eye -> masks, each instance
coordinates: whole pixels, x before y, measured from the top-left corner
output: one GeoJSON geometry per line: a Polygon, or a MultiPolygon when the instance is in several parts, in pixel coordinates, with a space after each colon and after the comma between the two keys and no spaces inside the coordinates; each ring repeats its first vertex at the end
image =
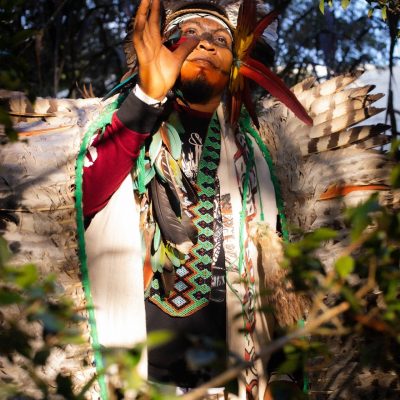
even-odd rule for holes
{"type": "Polygon", "coordinates": [[[197,32],[195,28],[188,28],[184,30],[184,34],[188,36],[196,36],[197,34],[197,32]]]}
{"type": "Polygon", "coordinates": [[[223,36],[218,36],[216,39],[217,43],[220,44],[224,45],[225,47],[227,44],[227,39],[223,36]]]}

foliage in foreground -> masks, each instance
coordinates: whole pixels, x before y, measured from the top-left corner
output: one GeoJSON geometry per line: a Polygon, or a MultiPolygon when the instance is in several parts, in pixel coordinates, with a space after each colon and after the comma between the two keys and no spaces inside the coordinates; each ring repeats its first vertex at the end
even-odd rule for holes
{"type": "Polygon", "coordinates": [[[20,365],[23,371],[21,376],[25,376],[24,389],[19,388],[10,380],[9,384],[3,383],[0,387],[0,398],[31,398],[28,394],[35,393],[39,398],[47,399],[57,395],[61,398],[76,400],[83,399],[84,394],[93,382],[89,382],[80,392],[74,394],[71,373],[62,373],[63,365],[56,365],[59,371],[56,375],[54,381],[49,380],[44,371],[54,350],[64,350],[69,345],[79,345],[84,343],[79,327],[82,317],[74,310],[72,301],[60,295],[55,276],[48,276],[40,279],[37,268],[33,265],[29,264],[17,267],[9,265],[10,255],[6,241],[0,236],[0,356],[18,370],[20,365]]]}
{"type": "MultiPolygon", "coordinates": [[[[258,356],[262,358],[283,347],[288,359],[281,366],[281,372],[291,372],[296,369],[310,367],[310,360],[329,359],[329,351],[324,338],[337,336],[348,337],[354,334],[361,338],[360,347],[357,351],[360,363],[368,367],[377,367],[395,372],[400,377],[400,363],[395,355],[400,353],[400,212],[379,205],[377,194],[358,207],[346,210],[345,216],[349,229],[348,242],[341,255],[331,269],[327,271],[316,255],[317,250],[328,241],[336,241],[339,232],[324,228],[308,234],[297,242],[287,244],[285,248],[285,267],[289,268],[291,278],[297,290],[313,294],[313,303],[305,326],[290,329],[284,332],[258,356]]],[[[37,269],[31,265],[12,267],[8,265],[10,256],[5,241],[0,239],[0,305],[2,321],[2,329],[0,333],[0,355],[7,358],[11,363],[19,359],[29,379],[43,399],[58,398],[81,400],[93,381],[79,390],[75,389],[71,378],[68,374],[59,372],[51,385],[39,371],[45,366],[53,349],[64,349],[67,344],[83,342],[77,326],[83,320],[74,310],[71,302],[58,294],[54,276],[39,280],[37,269]],[[37,345],[39,336],[41,345],[37,345]]],[[[111,350],[104,353],[107,366],[107,374],[112,390],[111,398],[135,398],[166,399],[156,389],[140,378],[137,369],[144,343],[129,351],[111,350]]],[[[234,368],[227,371],[213,382],[212,386],[219,385],[234,378],[247,363],[239,364],[234,368]]],[[[1,386],[0,396],[12,399],[27,394],[12,385],[1,386]]],[[[165,342],[171,336],[164,331],[149,338],[147,345],[155,345],[165,342]]],[[[398,162],[392,173],[392,182],[395,187],[400,187],[400,166],[398,162]]],[[[201,398],[203,387],[183,397],[187,400],[201,398]]],[[[399,143],[394,143],[392,153],[395,162],[400,159],[399,143]]],[[[318,368],[314,361],[312,368],[318,368]]]]}

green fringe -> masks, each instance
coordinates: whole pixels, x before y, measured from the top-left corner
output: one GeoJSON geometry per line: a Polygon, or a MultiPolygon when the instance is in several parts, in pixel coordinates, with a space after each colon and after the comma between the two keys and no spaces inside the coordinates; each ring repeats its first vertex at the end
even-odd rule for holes
{"type": "Polygon", "coordinates": [[[145,183],[145,155],[146,149],[145,151],[145,146],[142,146],[140,151],[139,156],[136,162],[137,180],[137,187],[139,194],[143,194],[147,192],[147,189],[145,183]]]}
{"type": "Polygon", "coordinates": [[[111,104],[110,104],[98,119],[92,123],[83,138],[78,156],[76,161],[75,196],[76,219],[78,239],[78,252],[81,265],[82,281],[86,299],[92,340],[92,348],[93,348],[100,389],[100,396],[102,400],[108,400],[108,395],[104,374],[104,365],[99,343],[94,311],[93,301],[91,293],[87,261],[87,257],[85,247],[83,206],[82,202],[83,198],[83,192],[82,188],[83,178],[83,168],[84,160],[89,142],[93,135],[101,129],[111,123],[112,116],[114,112],[119,106],[123,99],[119,98],[111,104]]]}
{"type": "Polygon", "coordinates": [[[248,132],[255,140],[261,151],[263,156],[267,163],[270,171],[271,179],[275,190],[275,194],[277,206],[281,224],[282,231],[282,235],[285,242],[289,242],[289,236],[287,222],[284,210],[284,204],[281,193],[280,185],[275,173],[274,165],[271,156],[267,147],[260,137],[258,133],[251,125],[250,116],[246,111],[242,112],[242,117],[240,120],[240,125],[243,132],[248,132]]]}
{"type": "MultiPolygon", "coordinates": [[[[280,185],[276,176],[272,158],[267,147],[256,130],[252,127],[249,115],[246,110],[242,111],[241,125],[243,132],[247,132],[254,138],[262,153],[268,165],[270,171],[271,177],[275,191],[276,200],[282,229],[282,235],[285,242],[289,242],[289,236],[286,217],[284,213],[284,204],[281,193],[280,185]]],[[[303,392],[308,394],[309,388],[309,377],[306,371],[303,374],[303,392]]],[[[251,150],[250,155],[251,159],[247,165],[251,165],[254,160],[254,154],[251,150]]],[[[304,327],[305,321],[302,319],[298,321],[299,327],[304,327]]],[[[246,135],[246,141],[250,149],[252,145],[248,140],[246,135]]],[[[245,203],[245,198],[243,195],[243,203],[245,203]]]]}
{"type": "Polygon", "coordinates": [[[240,245],[240,249],[238,265],[239,272],[241,275],[243,271],[244,257],[245,246],[244,243],[245,240],[244,235],[244,229],[246,217],[247,199],[248,192],[249,188],[250,172],[251,169],[254,164],[254,150],[251,142],[247,135],[244,134],[249,153],[249,159],[247,159],[245,176],[243,185],[242,204],[242,209],[240,215],[239,240],[240,245]]]}

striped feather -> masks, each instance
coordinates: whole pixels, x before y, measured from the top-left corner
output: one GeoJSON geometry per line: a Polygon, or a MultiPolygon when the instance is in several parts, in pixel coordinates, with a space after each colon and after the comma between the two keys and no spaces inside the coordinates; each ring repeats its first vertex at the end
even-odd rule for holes
{"type": "Polygon", "coordinates": [[[363,150],[379,147],[383,146],[387,144],[391,141],[390,137],[385,135],[379,135],[381,136],[376,136],[368,139],[362,142],[356,143],[352,146],[354,149],[363,150]]]}
{"type": "MultiPolygon", "coordinates": [[[[322,226],[339,227],[345,236],[346,228],[342,219],[341,211],[347,204],[355,204],[366,199],[375,189],[380,189],[379,198],[394,207],[399,207],[399,195],[395,195],[388,185],[392,164],[384,153],[373,148],[386,143],[390,140],[384,133],[389,128],[385,124],[354,126],[383,110],[370,106],[383,96],[379,94],[369,94],[375,86],[369,85],[357,88],[348,88],[359,76],[359,72],[334,78],[324,83],[313,86],[315,80],[310,78],[298,84],[292,89],[309,114],[314,118],[314,127],[304,126],[281,102],[271,98],[264,98],[261,103],[263,107],[260,114],[260,133],[267,146],[276,165],[276,173],[281,185],[281,190],[289,223],[306,231],[322,226]],[[329,192],[333,187],[344,188],[339,197],[333,198],[333,192],[329,192]],[[325,201],[317,201],[325,193],[325,201]]],[[[328,264],[333,262],[327,257],[328,264]]]]}
{"type": "Polygon", "coordinates": [[[313,154],[350,146],[352,144],[360,143],[379,135],[388,130],[390,126],[383,124],[378,124],[376,125],[369,125],[357,127],[347,130],[336,132],[329,135],[318,138],[307,139],[300,143],[300,148],[302,155],[313,154]]]}
{"type": "Polygon", "coordinates": [[[364,109],[368,107],[375,102],[380,99],[385,95],[381,94],[377,94],[375,95],[369,95],[362,97],[351,98],[351,101],[345,101],[330,107],[327,111],[316,114],[313,118],[314,125],[318,125],[323,123],[328,120],[330,120],[344,116],[348,115],[350,112],[359,110],[364,109]]]}
{"type": "Polygon", "coordinates": [[[338,132],[347,128],[351,126],[359,123],[371,117],[384,111],[386,109],[382,108],[368,107],[370,108],[364,108],[357,110],[348,112],[348,113],[339,117],[328,120],[318,125],[314,126],[310,128],[303,126],[297,131],[300,136],[306,136],[306,135],[310,138],[316,138],[330,135],[333,133],[338,132]]]}
{"type": "Polygon", "coordinates": [[[356,98],[363,99],[365,95],[366,95],[375,88],[375,85],[369,85],[361,88],[355,88],[349,89],[334,93],[330,95],[326,96],[322,96],[315,99],[310,106],[310,111],[313,115],[317,115],[330,109],[338,105],[351,99],[356,98]]]}
{"type": "Polygon", "coordinates": [[[326,81],[312,88],[308,91],[306,91],[299,95],[299,100],[301,101],[305,99],[304,107],[308,108],[314,99],[321,96],[325,96],[330,95],[344,88],[353,82],[360,77],[362,73],[360,70],[356,72],[347,74],[336,77],[326,81]]]}

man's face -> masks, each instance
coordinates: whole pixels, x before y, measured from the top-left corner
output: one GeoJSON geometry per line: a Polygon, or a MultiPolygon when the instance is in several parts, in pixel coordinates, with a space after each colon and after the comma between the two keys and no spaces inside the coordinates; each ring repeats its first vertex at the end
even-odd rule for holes
{"type": "Polygon", "coordinates": [[[189,102],[196,103],[206,103],[212,97],[221,94],[229,81],[230,75],[230,71],[233,60],[232,48],[233,44],[231,35],[226,28],[214,20],[199,17],[191,19],[182,23],[180,27],[183,36],[194,36],[200,39],[200,41],[196,48],[191,52],[183,64],[181,69],[180,82],[181,89],[185,97],[189,102]]]}

